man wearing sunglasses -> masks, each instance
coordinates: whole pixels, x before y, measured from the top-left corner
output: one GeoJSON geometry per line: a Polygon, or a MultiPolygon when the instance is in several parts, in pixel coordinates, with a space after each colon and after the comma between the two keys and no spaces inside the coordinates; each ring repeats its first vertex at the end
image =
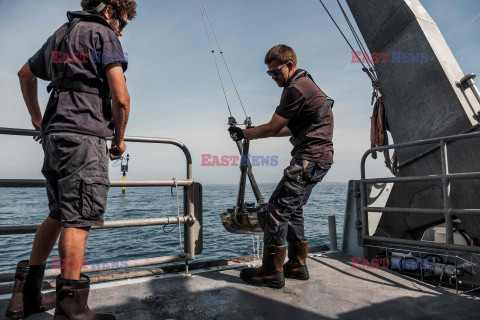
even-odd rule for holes
{"type": "Polygon", "coordinates": [[[50,214],[37,230],[29,260],[20,261],[17,266],[14,291],[6,312],[6,318],[21,319],[29,315],[56,307],[54,319],[116,319],[113,315],[96,314],[87,307],[90,281],[87,275],[80,274],[83,260],[87,236],[91,227],[103,225],[109,187],[108,164],[108,153],[119,158],[126,149],[124,134],[129,114],[130,100],[124,75],[128,65],[119,40],[126,25],[136,14],[136,3],[132,0],[81,0],[83,11],[67,12],[68,22],[61,26],[29,60],[18,73],[22,92],[34,128],[41,131],[41,136],[34,138],[41,143],[45,154],[42,172],[46,179],[50,214]],[[41,288],[46,262],[60,234],[59,247],[61,273],[56,280],[56,293],[42,294],[41,288]],[[49,101],[42,116],[37,97],[37,78],[50,82],[47,89],[50,93],[49,101]],[[114,136],[109,150],[105,138],[114,136]]]}
{"type": "Polygon", "coordinates": [[[267,73],[283,91],[280,101],[269,123],[243,130],[237,127],[230,127],[229,131],[233,140],[252,139],[289,136],[293,147],[291,164],[285,169],[283,177],[269,200],[266,214],[258,217],[264,231],[264,253],[261,268],[244,268],[239,275],[243,281],[252,284],[266,284],[274,288],[281,288],[285,285],[284,277],[308,281],[309,275],[306,263],[308,252],[308,243],[304,235],[303,207],[307,202],[314,186],[324,178],[333,163],[333,145],[332,141],[333,127],[333,100],[327,97],[305,70],[297,69],[297,62],[294,50],[286,45],[277,45],[267,52],[264,63],[269,67],[267,73]],[[284,264],[286,256],[286,242],[288,242],[288,262],[284,264]]]}

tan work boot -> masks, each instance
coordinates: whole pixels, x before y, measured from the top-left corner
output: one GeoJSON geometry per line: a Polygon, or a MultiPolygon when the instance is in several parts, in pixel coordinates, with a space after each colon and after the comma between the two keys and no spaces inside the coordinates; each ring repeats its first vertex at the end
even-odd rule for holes
{"type": "Polygon", "coordinates": [[[241,270],[240,277],[243,281],[252,284],[266,284],[270,287],[278,289],[284,287],[285,281],[283,271],[283,266],[286,256],[286,246],[265,245],[265,248],[262,261],[262,266],[258,268],[246,268],[241,270]]]}
{"type": "Polygon", "coordinates": [[[117,318],[113,315],[107,314],[98,314],[90,310],[87,304],[90,287],[90,278],[82,273],[79,280],[62,279],[60,275],[56,277],[56,289],[57,295],[56,308],[53,320],[114,320],[117,318]]]}
{"type": "Polygon", "coordinates": [[[42,312],[51,309],[55,306],[55,292],[44,294],[41,293],[41,288],[45,269],[45,265],[29,266],[28,264],[28,260],[18,262],[16,270],[14,286],[13,292],[6,311],[5,317],[12,319],[22,319],[34,313],[42,312]]]}
{"type": "Polygon", "coordinates": [[[289,261],[283,266],[284,272],[284,276],[290,278],[302,280],[309,280],[309,273],[306,264],[306,259],[308,255],[308,240],[289,243],[288,248],[288,255],[289,261]]]}

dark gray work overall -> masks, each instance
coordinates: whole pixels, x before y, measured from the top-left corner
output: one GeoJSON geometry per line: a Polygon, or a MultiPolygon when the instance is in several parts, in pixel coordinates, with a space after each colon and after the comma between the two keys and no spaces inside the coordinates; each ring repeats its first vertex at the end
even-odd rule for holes
{"type": "Polygon", "coordinates": [[[264,231],[264,243],[279,246],[285,245],[286,240],[290,243],[305,241],[303,207],[307,202],[315,185],[323,179],[332,165],[333,149],[332,139],[333,127],[333,116],[332,112],[333,100],[327,97],[315,84],[309,74],[303,70],[298,70],[287,83],[283,93],[280,105],[275,112],[290,120],[287,125],[292,134],[291,141],[294,146],[291,163],[284,171],[284,175],[269,200],[265,216],[259,217],[264,231]],[[291,113],[292,108],[300,111],[291,113]]]}

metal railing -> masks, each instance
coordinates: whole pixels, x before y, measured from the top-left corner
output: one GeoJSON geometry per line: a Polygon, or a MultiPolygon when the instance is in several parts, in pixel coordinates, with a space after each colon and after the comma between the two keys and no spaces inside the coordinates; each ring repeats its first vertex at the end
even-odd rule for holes
{"type": "Polygon", "coordinates": [[[449,173],[448,159],[447,154],[447,142],[480,137],[480,132],[475,132],[422,140],[404,143],[372,148],[365,152],[361,161],[361,178],[360,183],[361,203],[362,225],[362,234],[364,243],[385,243],[403,245],[420,246],[461,252],[480,253],[480,247],[459,245],[454,244],[453,239],[453,215],[473,215],[480,214],[480,209],[454,209],[451,204],[450,189],[450,181],[454,180],[475,179],[480,179],[480,172],[458,173],[449,173]],[[373,152],[391,149],[397,149],[434,143],[439,144],[441,156],[442,173],[436,175],[381,178],[366,179],[365,175],[365,163],[368,156],[373,152]],[[446,239],[446,243],[436,243],[432,242],[375,236],[368,235],[368,212],[397,213],[428,214],[443,214],[445,219],[446,239]],[[401,182],[417,182],[420,181],[441,181],[443,194],[443,209],[431,208],[411,208],[389,207],[369,207],[367,203],[367,185],[378,183],[401,182]]]}
{"type": "MultiPolygon", "coordinates": [[[[186,265],[185,270],[188,274],[188,261],[194,259],[196,254],[200,254],[203,248],[202,227],[202,208],[201,185],[192,179],[192,159],[188,148],[182,143],[174,139],[143,137],[124,137],[125,142],[169,144],[179,147],[185,155],[186,161],[186,179],[170,180],[117,180],[111,181],[111,187],[123,187],[182,186],[184,190],[184,217],[151,218],[108,221],[101,227],[95,226],[91,229],[101,229],[118,228],[177,224],[182,223],[184,227],[184,244],[185,252],[176,255],[133,260],[126,261],[122,266],[114,267],[106,270],[113,270],[175,262],[185,261],[186,265]]],[[[45,187],[45,181],[40,179],[0,179],[0,188],[39,187],[45,187]]],[[[40,225],[0,226],[0,236],[6,235],[27,234],[35,233],[40,225]]],[[[0,135],[37,136],[41,133],[33,130],[6,128],[0,128],[0,135]]],[[[12,281],[14,277],[13,273],[0,274],[0,282],[12,281]]],[[[60,269],[50,269],[45,272],[46,277],[54,276],[60,273],[60,269]]],[[[106,269],[97,270],[94,266],[86,266],[81,272],[105,271],[106,269]]]]}

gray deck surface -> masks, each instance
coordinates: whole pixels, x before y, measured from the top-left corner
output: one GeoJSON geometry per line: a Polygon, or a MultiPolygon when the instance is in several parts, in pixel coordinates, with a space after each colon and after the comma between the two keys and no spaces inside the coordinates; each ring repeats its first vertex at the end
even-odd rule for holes
{"type": "MultiPolygon", "coordinates": [[[[310,281],[287,279],[285,288],[277,290],[266,287],[249,286],[239,280],[239,269],[198,273],[190,277],[169,276],[159,276],[126,280],[109,283],[93,284],[89,304],[92,309],[115,314],[118,319],[230,319],[249,319],[253,320],[272,319],[416,319],[480,319],[480,300],[463,295],[459,296],[453,292],[384,270],[370,269],[365,270],[353,269],[349,258],[341,254],[332,254],[321,256],[309,256],[308,263],[311,277],[310,281]]],[[[32,316],[26,319],[52,319],[51,312],[32,316]]],[[[3,316],[7,301],[1,299],[0,308],[3,316]]]]}

